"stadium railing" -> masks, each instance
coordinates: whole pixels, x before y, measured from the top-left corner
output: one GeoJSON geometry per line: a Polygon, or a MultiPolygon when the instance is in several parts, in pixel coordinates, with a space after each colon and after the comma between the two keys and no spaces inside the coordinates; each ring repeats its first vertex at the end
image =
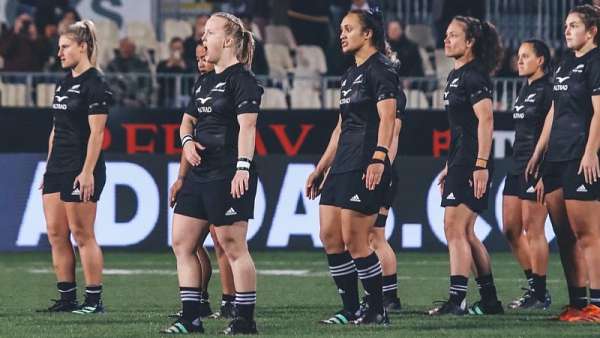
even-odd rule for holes
{"type": "MultiPolygon", "coordinates": [[[[185,108],[189,101],[197,74],[108,73],[104,73],[105,77],[112,90],[116,106],[158,108],[185,108]]],[[[308,77],[283,75],[281,76],[257,76],[265,89],[262,105],[262,109],[335,109],[339,108],[341,78],[332,76],[308,77]]],[[[0,107],[50,107],[54,98],[55,84],[64,77],[64,73],[16,73],[0,72],[0,107]]],[[[402,85],[407,98],[407,109],[444,109],[444,90],[445,80],[437,76],[414,78],[402,78],[402,85]]],[[[494,110],[503,111],[510,109],[522,85],[522,80],[518,78],[494,78],[494,110]]]]}

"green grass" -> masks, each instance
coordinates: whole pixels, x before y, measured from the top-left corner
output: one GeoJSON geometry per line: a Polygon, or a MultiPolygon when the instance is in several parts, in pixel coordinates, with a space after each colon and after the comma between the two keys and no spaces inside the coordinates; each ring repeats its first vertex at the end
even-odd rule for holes
{"type": "MultiPolygon", "coordinates": [[[[333,283],[328,275],[324,254],[317,252],[261,252],[253,254],[258,270],[307,270],[306,276],[289,276],[259,275],[258,288],[257,323],[261,335],[276,336],[431,337],[519,337],[598,336],[600,332],[599,324],[567,324],[549,320],[550,316],[557,314],[566,302],[566,291],[557,255],[551,257],[548,286],[552,292],[554,303],[549,311],[515,312],[510,310],[504,316],[474,317],[429,317],[421,314],[430,307],[432,301],[445,298],[448,285],[448,266],[446,254],[398,253],[399,279],[399,293],[404,309],[402,315],[391,315],[392,326],[386,328],[350,327],[327,327],[318,325],[317,321],[338,310],[340,303],[333,283]]],[[[166,315],[179,309],[178,293],[174,257],[169,253],[130,253],[110,252],[105,254],[105,269],[135,269],[141,272],[153,270],[162,274],[106,275],[104,281],[104,300],[107,310],[106,315],[80,316],[68,314],[38,314],[33,310],[47,306],[49,299],[56,296],[54,275],[49,272],[51,265],[49,254],[32,253],[0,254],[0,337],[139,337],[158,336],[157,331],[171,323],[166,315]]],[[[519,287],[525,284],[520,268],[509,254],[493,254],[494,272],[500,297],[506,303],[521,294],[519,287]]],[[[225,326],[228,322],[208,319],[204,323],[207,335],[214,335],[225,326]]],[[[220,299],[218,275],[214,274],[210,289],[214,311],[220,299]]],[[[470,302],[479,297],[471,279],[470,302]]],[[[83,290],[81,272],[78,268],[79,294],[83,290]]]]}

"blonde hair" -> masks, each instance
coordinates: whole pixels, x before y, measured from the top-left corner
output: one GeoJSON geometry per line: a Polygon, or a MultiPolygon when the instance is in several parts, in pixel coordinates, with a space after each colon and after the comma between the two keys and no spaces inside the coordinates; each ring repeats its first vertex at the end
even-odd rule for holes
{"type": "Polygon", "coordinates": [[[230,36],[234,39],[235,43],[236,58],[249,70],[251,68],[255,45],[254,39],[251,31],[247,30],[240,19],[234,15],[224,12],[218,12],[211,15],[214,16],[226,19],[225,27],[224,27],[226,35],[230,36]]]}
{"type": "Polygon", "coordinates": [[[95,26],[93,22],[89,20],[82,20],[69,25],[65,31],[60,35],[67,35],[77,43],[79,44],[86,43],[87,45],[87,56],[91,64],[95,67],[97,62],[98,47],[96,35],[96,30],[95,26]]]}

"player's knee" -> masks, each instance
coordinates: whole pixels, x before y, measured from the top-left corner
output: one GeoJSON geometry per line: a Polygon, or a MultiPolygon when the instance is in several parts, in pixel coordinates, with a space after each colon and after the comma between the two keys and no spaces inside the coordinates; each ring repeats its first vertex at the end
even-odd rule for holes
{"type": "Polygon", "coordinates": [[[444,225],[444,230],[446,238],[448,241],[464,239],[467,239],[467,233],[461,223],[456,221],[452,219],[446,219],[444,225]]]}
{"type": "Polygon", "coordinates": [[[344,242],[340,235],[334,231],[321,229],[320,233],[319,234],[320,239],[326,249],[343,248],[344,246],[344,242]]]}
{"type": "Polygon", "coordinates": [[[82,247],[90,245],[95,244],[95,237],[93,231],[90,231],[81,227],[74,227],[71,232],[78,246],[78,247],[83,248],[82,247]]]}
{"type": "Polygon", "coordinates": [[[517,241],[521,235],[522,233],[514,228],[515,227],[506,226],[504,227],[503,228],[503,233],[505,237],[509,242],[513,243],[517,241]]]}
{"type": "Polygon", "coordinates": [[[57,226],[48,226],[47,233],[48,239],[51,245],[54,246],[58,246],[66,244],[64,243],[69,243],[70,246],[69,233],[67,232],[55,230],[59,227],[57,226]]]}

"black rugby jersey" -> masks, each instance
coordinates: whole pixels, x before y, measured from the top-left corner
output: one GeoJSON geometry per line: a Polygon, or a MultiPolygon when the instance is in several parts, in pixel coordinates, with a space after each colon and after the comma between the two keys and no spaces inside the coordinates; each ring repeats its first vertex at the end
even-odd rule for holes
{"type": "Polygon", "coordinates": [[[552,104],[552,80],[550,74],[545,74],[544,76],[530,83],[525,83],[516,100],[512,111],[513,119],[515,122],[515,138],[513,148],[512,162],[508,173],[515,175],[523,174],[526,166],[533,153],[542,130],[546,116],[552,104]]]}
{"type": "Polygon", "coordinates": [[[582,158],[588,138],[593,110],[591,96],[600,95],[600,53],[597,47],[582,56],[577,58],[573,53],[567,56],[556,71],[554,81],[554,116],[547,153],[545,159],[551,162],[567,161],[582,158]]]}
{"type": "Polygon", "coordinates": [[[406,109],[407,99],[405,94],[402,89],[398,90],[398,95],[396,98],[396,118],[402,120],[406,117],[406,109]]]}
{"type": "MultiPolygon", "coordinates": [[[[82,169],[85,161],[90,131],[88,116],[96,114],[108,114],[109,107],[112,103],[112,93],[101,73],[96,68],[91,68],[75,78],[69,70],[66,77],[58,82],[56,88],[52,105],[54,133],[53,145],[47,165],[46,172],[55,173],[78,171],[82,169]]],[[[101,151],[95,169],[104,168],[104,159],[101,151]]]]}
{"type": "MultiPolygon", "coordinates": [[[[375,53],[359,66],[354,65],[347,70],[342,79],[340,106],[342,120],[340,137],[335,157],[331,169],[331,173],[342,173],[366,168],[370,161],[377,145],[380,118],[377,108],[377,102],[391,98],[401,98],[403,94],[399,89],[399,78],[395,68],[391,61],[381,53],[375,53]]],[[[397,109],[396,115],[401,111],[397,109]]]]}
{"type": "MultiPolygon", "coordinates": [[[[447,162],[449,167],[459,165],[474,166],[478,153],[478,119],[474,112],[473,105],[484,99],[492,99],[492,85],[491,80],[488,74],[478,62],[475,60],[464,65],[458,69],[454,69],[449,73],[444,94],[444,101],[449,120],[451,135],[450,149],[447,162]]],[[[490,155],[486,156],[488,159],[488,166],[494,164],[490,155]]]]}
{"type": "Polygon", "coordinates": [[[238,144],[239,124],[237,120],[238,114],[249,113],[259,113],[259,108],[263,91],[252,73],[244,69],[243,65],[238,63],[229,67],[219,74],[212,71],[201,76],[195,83],[193,96],[185,112],[198,119],[194,129],[194,139],[207,148],[199,152],[201,159],[201,165],[192,168],[193,178],[198,181],[205,182],[227,178],[235,171],[238,157],[238,144]]]}

